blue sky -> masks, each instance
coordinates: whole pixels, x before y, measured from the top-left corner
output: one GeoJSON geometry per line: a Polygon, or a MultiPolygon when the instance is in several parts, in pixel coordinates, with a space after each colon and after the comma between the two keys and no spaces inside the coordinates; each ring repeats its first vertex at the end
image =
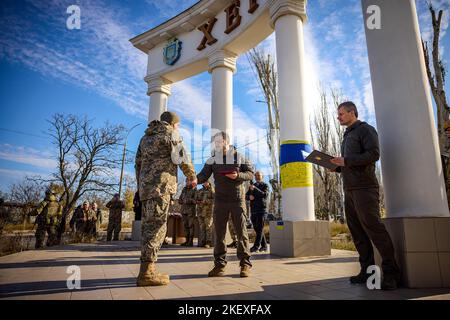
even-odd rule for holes
{"type": "MultiPolygon", "coordinates": [[[[194,4],[195,0],[170,1],[130,0],[125,1],[73,0],[3,0],[0,16],[0,103],[2,114],[0,121],[0,190],[7,191],[8,186],[28,175],[48,175],[54,168],[53,147],[44,134],[48,126],[46,119],[57,112],[87,115],[98,124],[108,121],[123,124],[128,127],[141,123],[129,136],[128,149],[135,150],[146,125],[148,102],[144,78],[146,67],[146,56],[132,46],[128,40],[168,19],[194,4]],[[81,30],[66,29],[67,7],[74,4],[81,7],[81,30]]],[[[325,87],[338,87],[346,97],[356,102],[360,109],[361,118],[375,125],[374,111],[360,0],[310,0],[308,4],[309,22],[305,29],[305,43],[309,81],[309,103],[313,109],[317,104],[317,86],[320,81],[325,87]]],[[[195,121],[209,124],[210,110],[210,75],[205,73],[173,85],[168,109],[177,111],[183,118],[183,133],[191,132],[195,121]]],[[[234,119],[236,128],[265,128],[266,111],[264,105],[255,101],[264,99],[245,55],[238,59],[238,70],[234,78],[234,119]]],[[[434,0],[435,7],[445,9],[442,39],[443,58],[447,65],[450,60],[450,36],[448,32],[450,0],[434,0]]],[[[423,38],[429,39],[431,35],[431,24],[425,0],[416,0],[423,38]]],[[[275,41],[273,35],[260,45],[268,52],[275,55],[275,41]]],[[[265,140],[261,139],[249,147],[252,154],[257,149],[265,151],[265,140]]],[[[254,159],[259,167],[264,167],[268,157],[264,153],[261,159],[254,159]]],[[[125,171],[133,176],[133,165],[128,165],[125,171]]],[[[193,153],[195,159],[202,158],[201,154],[193,153]]],[[[447,81],[447,93],[450,88],[447,81]]]]}

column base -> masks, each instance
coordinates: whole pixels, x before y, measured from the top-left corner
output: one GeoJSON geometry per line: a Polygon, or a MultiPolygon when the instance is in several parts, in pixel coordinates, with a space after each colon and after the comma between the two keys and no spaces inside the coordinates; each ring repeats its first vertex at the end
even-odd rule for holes
{"type": "MultiPolygon", "coordinates": [[[[410,288],[429,288],[450,287],[450,217],[432,217],[428,218],[390,218],[382,219],[392,239],[396,253],[397,261],[401,269],[403,278],[403,284],[410,288]]],[[[375,248],[375,258],[377,266],[381,266],[381,257],[375,248]]]]}
{"type": "Polygon", "coordinates": [[[331,241],[328,221],[298,221],[294,222],[290,221],[270,221],[270,253],[274,255],[285,257],[300,257],[323,256],[331,255],[331,241]]]}
{"type": "Polygon", "coordinates": [[[131,240],[134,241],[140,241],[141,239],[141,222],[140,220],[136,220],[132,222],[132,229],[131,240]]]}

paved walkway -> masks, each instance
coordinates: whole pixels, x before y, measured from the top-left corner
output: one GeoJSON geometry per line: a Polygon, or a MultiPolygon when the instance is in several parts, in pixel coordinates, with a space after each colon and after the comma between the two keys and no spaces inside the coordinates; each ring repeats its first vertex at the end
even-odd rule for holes
{"type": "Polygon", "coordinates": [[[170,273],[172,281],[168,287],[135,287],[135,279],[139,269],[139,243],[130,241],[121,242],[68,245],[40,251],[28,251],[0,258],[0,299],[184,299],[254,299],[258,300],[273,299],[450,299],[450,289],[402,289],[392,292],[370,291],[363,286],[349,285],[347,278],[358,271],[357,258],[353,252],[333,250],[331,257],[300,259],[284,259],[266,254],[256,254],[253,258],[254,267],[252,277],[243,279],[239,278],[239,267],[235,255],[235,250],[230,250],[230,260],[225,278],[208,278],[206,274],[212,266],[212,249],[184,248],[177,246],[169,246],[162,249],[158,266],[161,272],[170,273]],[[81,269],[81,290],[69,290],[66,285],[67,275],[66,270],[69,265],[78,265],[81,269]]]}

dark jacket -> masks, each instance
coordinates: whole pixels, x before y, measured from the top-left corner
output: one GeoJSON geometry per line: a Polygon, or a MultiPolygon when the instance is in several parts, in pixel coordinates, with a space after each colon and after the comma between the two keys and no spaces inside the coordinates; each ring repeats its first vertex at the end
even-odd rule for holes
{"type": "Polygon", "coordinates": [[[246,194],[246,200],[250,201],[251,214],[252,213],[261,214],[265,214],[266,212],[267,204],[268,190],[268,186],[266,183],[262,182],[257,182],[252,185],[256,188],[252,190],[249,189],[246,194]],[[250,200],[250,195],[254,196],[254,200],[250,200]]]}
{"type": "Polygon", "coordinates": [[[234,148],[230,148],[227,156],[223,155],[219,160],[218,157],[214,156],[208,159],[202,171],[197,175],[198,183],[201,184],[207,181],[212,174],[214,175],[215,191],[215,202],[236,202],[245,203],[245,192],[243,184],[244,181],[251,181],[254,177],[254,170],[250,161],[237,152],[234,148]],[[226,177],[225,173],[232,171],[237,171],[238,175],[237,179],[233,180],[226,177]]]}
{"type": "Polygon", "coordinates": [[[344,158],[345,163],[345,167],[340,167],[337,171],[342,173],[344,189],[348,190],[372,188],[379,186],[375,171],[375,163],[379,160],[380,156],[378,136],[375,128],[364,122],[358,121],[346,129],[341,148],[341,153],[344,158]]]}

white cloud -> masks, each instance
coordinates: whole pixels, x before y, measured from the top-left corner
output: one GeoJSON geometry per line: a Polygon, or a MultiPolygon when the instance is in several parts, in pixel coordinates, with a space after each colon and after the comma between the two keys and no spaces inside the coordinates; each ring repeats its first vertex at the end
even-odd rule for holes
{"type": "Polygon", "coordinates": [[[26,177],[31,177],[36,176],[38,175],[42,177],[42,174],[38,172],[31,171],[21,170],[8,169],[0,168],[0,177],[4,177],[1,179],[8,178],[9,180],[16,181],[23,179],[26,177]]]}
{"type": "Polygon", "coordinates": [[[10,61],[18,62],[33,70],[42,74],[95,92],[115,102],[127,112],[146,119],[147,113],[147,107],[146,86],[143,80],[146,68],[146,56],[133,47],[128,41],[134,34],[120,22],[120,14],[96,1],[84,1],[81,7],[82,22],[81,30],[69,30],[65,28],[66,14],[52,14],[48,11],[65,13],[67,3],[56,0],[49,2],[33,1],[24,6],[26,12],[11,12],[5,9],[5,13],[0,24],[0,57],[5,58],[10,61]],[[39,26],[25,19],[30,15],[39,20],[39,26]]]}
{"type": "Polygon", "coordinates": [[[30,165],[35,167],[47,169],[52,169],[56,168],[57,164],[55,160],[51,158],[50,153],[45,151],[40,151],[32,148],[21,146],[12,146],[8,144],[4,144],[0,146],[0,159],[13,162],[30,165]]]}

